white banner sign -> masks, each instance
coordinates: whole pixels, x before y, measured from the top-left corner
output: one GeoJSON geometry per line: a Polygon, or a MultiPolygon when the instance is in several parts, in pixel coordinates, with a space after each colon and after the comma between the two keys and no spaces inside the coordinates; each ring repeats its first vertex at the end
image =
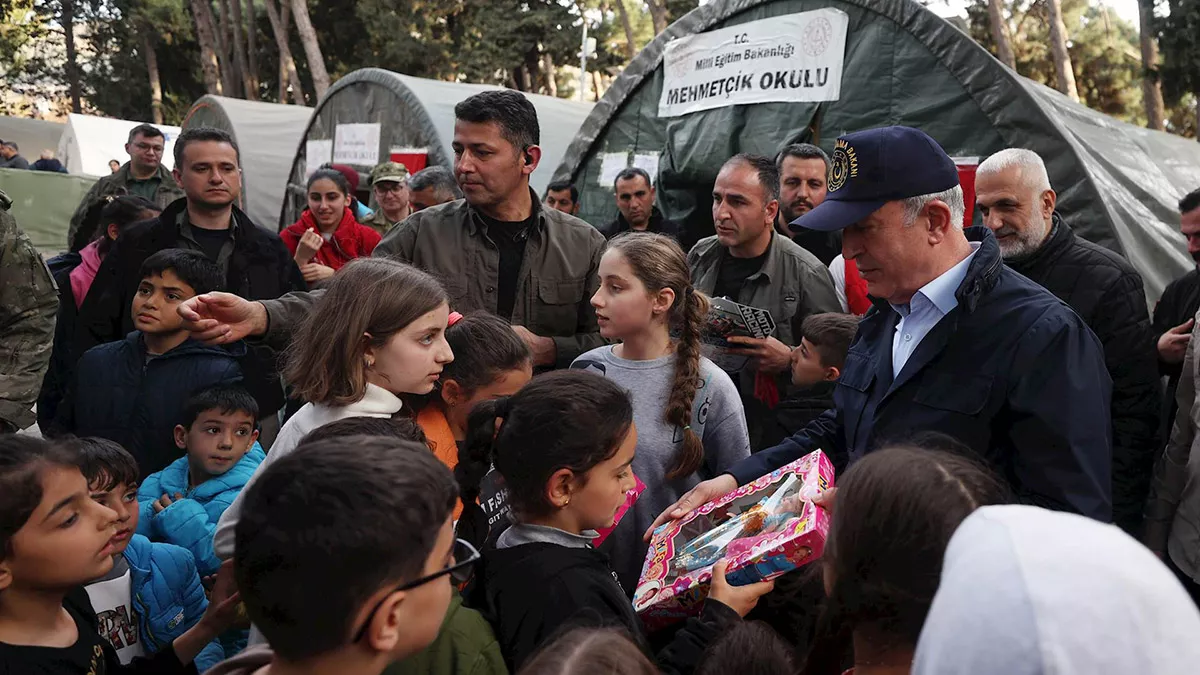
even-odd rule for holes
{"type": "Polygon", "coordinates": [[[333,140],[308,140],[306,143],[305,159],[306,163],[306,178],[310,176],[322,165],[331,162],[333,146],[333,140]]]}
{"type": "Polygon", "coordinates": [[[335,129],[335,138],[333,150],[333,163],[348,164],[371,167],[378,163],[380,148],[380,137],[381,125],[377,123],[367,124],[338,124],[335,129]]]}
{"type": "Polygon", "coordinates": [[[818,10],[770,18],[676,39],[668,44],[664,53],[664,83],[658,111],[660,117],[673,117],[699,111],[735,105],[769,102],[808,102],[838,100],[840,92],[849,17],[841,10],[827,8],[818,10]]]}

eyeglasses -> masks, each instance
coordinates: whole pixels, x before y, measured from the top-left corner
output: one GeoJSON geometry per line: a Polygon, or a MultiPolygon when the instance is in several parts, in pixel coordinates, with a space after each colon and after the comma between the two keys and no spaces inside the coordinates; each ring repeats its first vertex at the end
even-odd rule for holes
{"type": "Polygon", "coordinates": [[[138,150],[144,152],[152,152],[155,154],[163,154],[164,150],[164,146],[153,145],[142,142],[134,143],[134,147],[138,150]]]}
{"type": "Polygon", "coordinates": [[[380,194],[399,193],[405,188],[404,184],[389,181],[377,184],[374,187],[375,191],[380,194]]]}
{"type": "Polygon", "coordinates": [[[352,642],[357,643],[363,638],[370,623],[383,604],[392,593],[413,589],[448,575],[455,585],[462,585],[471,579],[471,566],[479,560],[481,556],[478,550],[468,542],[462,539],[456,539],[452,552],[453,561],[450,565],[435,573],[405,583],[395,588],[387,594],[372,608],[362,626],[356,632],[352,642]]]}

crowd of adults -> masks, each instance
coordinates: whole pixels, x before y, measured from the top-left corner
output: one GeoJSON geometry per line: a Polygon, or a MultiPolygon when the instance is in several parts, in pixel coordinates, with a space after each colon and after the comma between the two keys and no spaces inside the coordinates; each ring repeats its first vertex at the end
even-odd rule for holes
{"type": "MultiPolygon", "coordinates": [[[[897,126],[845,134],[829,154],[812,144],[787,144],[774,158],[740,153],[720,166],[712,191],[712,232],[685,251],[692,291],[768,311],[776,324],[772,336],[732,336],[724,349],[747,364],[729,373],[742,403],[751,454],[689,488],[654,521],[656,526],[820,448],[843,473],[886,447],[937,437],[990,470],[1013,501],[1117,525],[1159,557],[1193,598],[1200,603],[1200,477],[1198,471],[1200,360],[1195,353],[1200,275],[1196,268],[1170,284],[1150,315],[1142,277],[1122,255],[1077,236],[1061,213],[1042,158],[1027,149],[1002,149],[978,166],[974,205],[965,204],[956,164],[921,130],[897,126]],[[792,374],[810,333],[805,320],[830,313],[863,316],[832,378],[827,410],[812,420],[790,416],[788,403],[809,395],[792,374]],[[970,206],[983,226],[964,226],[970,206]]],[[[186,130],[174,143],[174,171],[162,167],[163,134],[149,124],[136,127],[128,138],[129,161],[95,184],[70,221],[65,253],[45,264],[7,212],[7,198],[0,194],[0,412],[3,431],[16,433],[36,420],[47,436],[75,431],[67,407],[113,411],[104,401],[79,401],[71,386],[81,359],[91,348],[123,340],[148,320],[138,313],[148,262],[179,248],[215,265],[221,290],[178,301],[176,307],[196,345],[247,345],[237,358],[243,385],[258,405],[262,446],[269,450],[282,424],[303,402],[281,374],[280,357],[352,259],[370,257],[399,261],[433,276],[456,314],[484,312],[510,322],[538,373],[568,368],[581,355],[608,344],[597,316],[604,253],[634,232],[649,232],[683,243],[685,228],[665,215],[650,174],[634,166],[618,173],[612,185],[617,218],[592,225],[579,219],[579,190],[569,182],[552,183],[541,197],[529,185],[542,158],[537,113],[521,94],[499,90],[473,96],[456,107],[453,170],[436,166],[411,174],[403,164],[388,161],[360,175],[355,167],[328,166],[312,171],[305,188],[308,209],[278,235],[237,208],[243,180],[238,146],[226,132],[206,128],[186,130]]],[[[1178,203],[1188,253],[1200,263],[1200,193],[1197,189],[1178,203]]],[[[917,660],[932,672],[968,672],[928,665],[981,654],[967,645],[958,653],[941,643],[917,660]]],[[[971,554],[960,546],[946,553],[945,584],[969,584],[957,571],[971,554]]],[[[930,616],[930,630],[954,632],[956,604],[948,598],[930,616]]],[[[151,396],[186,398],[187,382],[166,384],[151,396]]],[[[1067,538],[1074,526],[1102,539],[1076,521],[1052,521],[1067,538]]],[[[14,144],[0,144],[7,165],[21,159],[14,144]]],[[[997,515],[991,527],[1018,527],[1022,521],[997,515]]],[[[971,536],[987,540],[989,524],[976,520],[971,536]]]]}

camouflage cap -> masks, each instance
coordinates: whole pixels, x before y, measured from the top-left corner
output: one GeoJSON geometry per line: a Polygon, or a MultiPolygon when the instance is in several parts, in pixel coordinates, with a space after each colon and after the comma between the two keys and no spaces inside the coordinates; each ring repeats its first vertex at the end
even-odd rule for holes
{"type": "Polygon", "coordinates": [[[409,169],[404,165],[397,162],[385,162],[375,167],[370,174],[370,182],[372,186],[379,182],[388,181],[402,183],[406,183],[409,177],[409,169]]]}

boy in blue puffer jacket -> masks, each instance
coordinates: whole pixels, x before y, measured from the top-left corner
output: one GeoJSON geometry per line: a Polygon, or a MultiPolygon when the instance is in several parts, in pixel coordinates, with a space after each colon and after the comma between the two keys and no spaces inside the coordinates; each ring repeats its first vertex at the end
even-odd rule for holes
{"type": "Polygon", "coordinates": [[[169,543],[188,549],[193,555],[201,576],[216,574],[221,564],[213,549],[213,537],[220,517],[242,490],[265,458],[265,453],[257,442],[258,407],[254,398],[241,387],[219,385],[199,391],[185,402],[181,422],[174,430],[176,446],[187,453],[164,469],[147,477],[138,490],[140,513],[137,532],[153,541],[169,543]]]}
{"type": "MultiPolygon", "coordinates": [[[[187,550],[173,545],[151,542],[142,535],[135,534],[139,518],[136,492],[139,475],[134,458],[116,443],[103,438],[85,438],[68,442],[76,454],[80,469],[87,481],[93,500],[113,510],[117,515],[116,533],[112,541],[115,548],[113,570],[84,586],[99,621],[99,633],[111,643],[123,664],[137,656],[153,654],[166,648],[204,616],[208,601],[192,556],[187,550]]],[[[224,658],[224,651],[219,641],[213,640],[194,658],[198,672],[203,672],[224,658]]]]}
{"type": "Polygon", "coordinates": [[[240,361],[248,353],[243,343],[213,347],[191,339],[178,312],[179,305],[194,296],[223,288],[224,278],[219,266],[200,253],[179,249],[165,249],[148,257],[142,265],[140,282],[131,304],[135,330],[122,340],[102,344],[85,352],[79,361],[50,432],[107,438],[118,443],[136,458],[141,476],[161,470],[180,456],[174,445],[174,428],[181,416],[182,403],[196,390],[218,384],[231,384],[244,379],[240,361]]]}

